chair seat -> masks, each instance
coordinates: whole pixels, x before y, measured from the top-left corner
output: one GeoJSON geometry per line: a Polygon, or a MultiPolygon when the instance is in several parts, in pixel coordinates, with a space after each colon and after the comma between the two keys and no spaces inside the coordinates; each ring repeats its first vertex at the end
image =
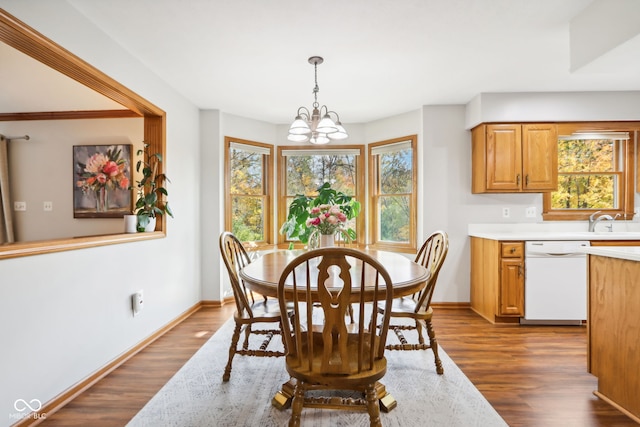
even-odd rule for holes
{"type": "MultiPolygon", "coordinates": [[[[313,332],[314,342],[314,352],[312,356],[312,367],[309,371],[309,359],[305,351],[297,356],[287,355],[286,360],[287,371],[292,376],[309,383],[326,387],[349,388],[357,389],[380,379],[385,375],[387,364],[386,358],[374,360],[373,365],[367,369],[361,370],[358,374],[358,357],[352,357],[347,368],[348,372],[336,372],[330,373],[332,362],[322,368],[323,363],[322,332],[313,332]],[[318,371],[324,371],[326,375],[318,375],[318,371]]],[[[347,346],[347,355],[357,355],[357,334],[349,334],[347,346]]],[[[370,350],[369,346],[364,346],[364,359],[369,360],[370,350]]],[[[336,359],[336,366],[340,365],[337,347],[333,357],[336,359]]],[[[302,342],[307,343],[308,335],[305,331],[302,335],[302,342]]],[[[318,326],[314,325],[313,329],[317,330],[318,326]]],[[[376,344],[380,342],[376,340],[376,344]]]]}
{"type": "MultiPolygon", "coordinates": [[[[417,319],[421,319],[425,320],[432,317],[433,311],[430,306],[426,311],[422,308],[416,311],[416,302],[410,297],[403,297],[394,299],[392,303],[391,314],[392,317],[409,317],[417,319]]],[[[383,312],[385,310],[379,306],[379,312],[383,312]]]]}
{"type": "Polygon", "coordinates": [[[278,299],[268,298],[265,300],[257,301],[249,306],[250,307],[254,317],[249,317],[246,311],[240,315],[236,311],[235,316],[236,320],[242,321],[245,320],[254,323],[262,321],[269,322],[279,322],[281,315],[278,299]]]}

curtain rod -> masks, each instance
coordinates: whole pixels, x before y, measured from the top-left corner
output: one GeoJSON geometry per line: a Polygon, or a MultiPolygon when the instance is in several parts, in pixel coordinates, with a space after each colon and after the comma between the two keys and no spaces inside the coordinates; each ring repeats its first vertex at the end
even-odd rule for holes
{"type": "Polygon", "coordinates": [[[30,136],[29,135],[26,135],[22,136],[5,136],[5,139],[10,140],[21,140],[19,139],[29,140],[30,138],[30,136]]]}

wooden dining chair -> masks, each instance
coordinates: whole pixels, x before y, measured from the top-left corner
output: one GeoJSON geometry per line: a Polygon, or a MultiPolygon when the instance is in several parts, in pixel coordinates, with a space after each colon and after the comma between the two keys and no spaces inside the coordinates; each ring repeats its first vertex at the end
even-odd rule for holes
{"type": "Polygon", "coordinates": [[[250,258],[241,242],[230,232],[222,232],[219,241],[221,255],[228,272],[233,291],[236,308],[234,315],[235,327],[231,342],[228,361],[223,376],[223,381],[228,381],[231,373],[233,359],[236,354],[245,356],[272,357],[284,356],[285,352],[266,350],[274,335],[281,335],[281,318],[279,304],[277,300],[264,297],[256,302],[252,293],[246,287],[238,275],[238,271],[250,263],[250,258]],[[256,348],[249,348],[250,334],[265,335],[261,345],[256,348]],[[271,324],[278,327],[269,329],[255,328],[255,324],[271,324]],[[244,330],[245,338],[241,348],[237,347],[242,330],[244,330]]]}
{"type": "Polygon", "coordinates": [[[289,426],[299,426],[303,407],[314,407],[336,409],[367,409],[371,426],[380,426],[380,410],[375,384],[385,375],[387,363],[384,355],[390,311],[381,314],[374,308],[379,304],[390,307],[393,296],[393,288],[389,274],[381,264],[366,254],[355,249],[334,247],[313,250],[296,257],[283,271],[278,284],[278,296],[281,312],[292,305],[293,315],[284,317],[282,327],[287,350],[286,369],[295,382],[289,426]],[[353,326],[346,317],[350,303],[354,305],[357,323],[353,326]],[[341,397],[335,393],[340,390],[356,391],[356,396],[341,397]],[[322,397],[306,395],[309,390],[320,390],[324,393],[333,393],[322,397]]]}
{"type": "MultiPolygon", "coordinates": [[[[435,231],[429,236],[420,249],[414,261],[420,264],[430,271],[430,276],[420,291],[410,296],[394,299],[390,313],[392,321],[389,328],[394,332],[401,344],[389,344],[385,347],[390,350],[424,350],[429,349],[433,351],[437,374],[444,374],[442,363],[438,355],[438,346],[432,323],[433,311],[431,307],[431,300],[440,270],[448,252],[448,234],[443,231],[435,231]],[[417,343],[410,343],[402,333],[406,330],[417,330],[417,343]],[[414,323],[393,322],[393,318],[404,319],[411,319],[414,323]],[[425,343],[423,328],[428,332],[429,344],[425,343]]],[[[385,308],[378,307],[379,313],[385,313],[385,308]]]]}

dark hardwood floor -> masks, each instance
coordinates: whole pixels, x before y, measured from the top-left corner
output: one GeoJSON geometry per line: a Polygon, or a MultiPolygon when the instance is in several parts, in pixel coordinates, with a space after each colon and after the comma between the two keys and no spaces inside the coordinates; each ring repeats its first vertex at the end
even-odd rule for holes
{"type": "MultiPolygon", "coordinates": [[[[577,326],[538,326],[492,325],[468,309],[441,309],[435,308],[434,325],[439,343],[511,427],[593,426],[622,427],[639,425],[592,394],[596,386],[596,379],[586,372],[586,328],[577,326]]],[[[232,315],[234,307],[229,304],[221,308],[203,308],[159,339],[55,414],[48,415],[43,426],[124,426],[211,335],[232,315]]]]}

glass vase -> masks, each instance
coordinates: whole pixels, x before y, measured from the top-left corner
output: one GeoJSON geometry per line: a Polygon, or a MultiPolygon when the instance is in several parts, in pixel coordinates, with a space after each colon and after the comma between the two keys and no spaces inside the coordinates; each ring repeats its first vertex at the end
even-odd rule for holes
{"type": "Polygon", "coordinates": [[[321,234],[320,236],[319,243],[319,247],[322,248],[334,247],[335,245],[335,235],[333,234],[321,234]]]}
{"type": "Polygon", "coordinates": [[[107,212],[108,208],[108,195],[107,188],[105,187],[100,187],[96,192],[96,212],[107,212]]]}

